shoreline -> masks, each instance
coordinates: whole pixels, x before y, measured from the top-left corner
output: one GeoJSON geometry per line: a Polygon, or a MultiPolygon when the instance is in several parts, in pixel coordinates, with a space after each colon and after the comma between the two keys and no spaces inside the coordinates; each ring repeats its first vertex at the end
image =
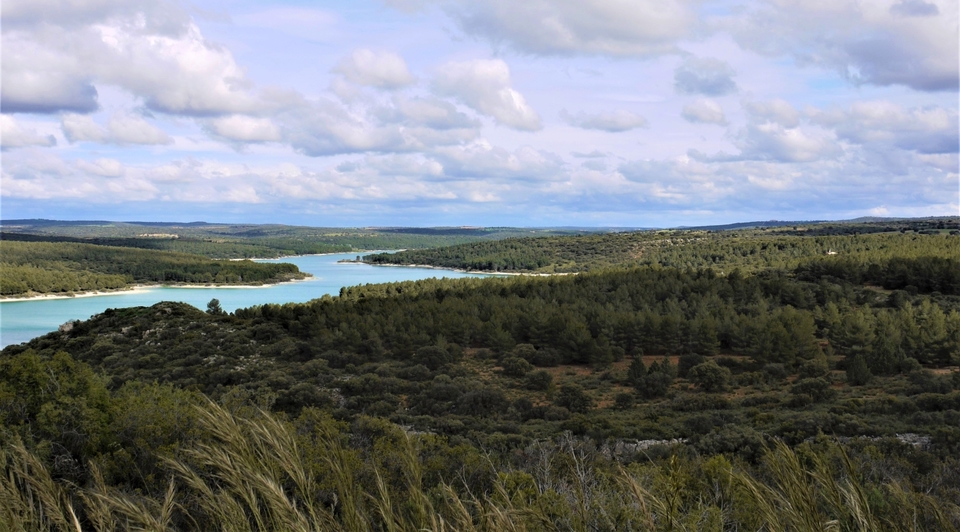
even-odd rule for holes
{"type": "Polygon", "coordinates": [[[213,284],[178,284],[174,285],[158,283],[154,284],[139,284],[119,289],[76,292],[69,295],[65,294],[41,294],[23,297],[0,297],[0,304],[11,302],[22,302],[42,300],[55,300],[83,298],[116,295],[130,295],[147,293],[153,288],[214,289],[234,288],[241,289],[251,289],[266,288],[283,284],[309,281],[317,278],[311,276],[300,279],[295,279],[271,283],[265,283],[257,285],[249,285],[239,284],[235,285],[213,284]]]}
{"type": "Polygon", "coordinates": [[[353,261],[340,261],[346,263],[365,264],[370,266],[379,267],[395,267],[416,268],[440,270],[451,271],[460,273],[477,274],[492,276],[519,276],[546,277],[558,275],[574,275],[578,272],[536,273],[538,272],[494,272],[479,270],[470,270],[429,265],[411,264],[371,264],[363,262],[353,261]]]}

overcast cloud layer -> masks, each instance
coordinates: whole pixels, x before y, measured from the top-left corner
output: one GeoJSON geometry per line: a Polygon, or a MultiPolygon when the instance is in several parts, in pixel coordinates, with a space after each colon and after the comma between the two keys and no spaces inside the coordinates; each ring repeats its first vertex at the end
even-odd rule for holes
{"type": "Polygon", "coordinates": [[[958,163],[958,6],[956,0],[749,0],[742,2],[699,0],[487,0],[399,0],[304,3],[140,0],[5,0],[2,4],[0,217],[274,222],[311,225],[493,225],[669,226],[765,219],[841,219],[867,215],[896,216],[956,215],[960,210],[958,163]]]}

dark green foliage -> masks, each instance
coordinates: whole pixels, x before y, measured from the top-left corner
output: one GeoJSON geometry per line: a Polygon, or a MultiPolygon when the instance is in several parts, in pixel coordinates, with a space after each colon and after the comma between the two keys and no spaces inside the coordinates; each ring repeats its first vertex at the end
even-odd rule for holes
{"type": "MultiPolygon", "coordinates": [[[[860,235],[836,231],[832,237],[829,232],[809,225],[804,232],[787,229],[719,232],[670,230],[595,234],[572,237],[516,238],[476,242],[442,248],[369,255],[362,260],[375,264],[419,264],[484,271],[532,271],[549,273],[595,271],[613,266],[656,265],[685,268],[714,268],[759,270],[772,268],[793,269],[806,280],[813,282],[828,277],[859,284],[868,282],[892,288],[911,286],[924,293],[935,291],[947,294],[960,294],[960,240],[938,234],[910,236],[881,231],[860,235]],[[830,251],[837,253],[837,257],[825,257],[830,251]]],[[[787,290],[780,295],[796,307],[807,307],[811,302],[801,294],[787,290]]]]}
{"type": "Polygon", "coordinates": [[[220,315],[225,314],[222,308],[218,299],[215,298],[210,300],[207,305],[207,313],[214,315],[220,315]]]}
{"type": "Polygon", "coordinates": [[[538,391],[549,391],[553,384],[553,376],[548,372],[544,370],[539,370],[528,374],[525,381],[527,389],[538,391]]]}
{"type": "Polygon", "coordinates": [[[504,359],[501,363],[503,374],[510,377],[520,378],[524,376],[533,369],[532,365],[524,359],[516,356],[511,356],[504,359]]]}
{"type": "Polygon", "coordinates": [[[685,354],[679,357],[677,366],[678,376],[685,379],[689,370],[695,366],[706,362],[706,358],[702,355],[694,353],[688,353],[690,354],[685,354]]]}
{"type": "Polygon", "coordinates": [[[134,283],[171,283],[261,284],[277,282],[305,277],[294,264],[282,263],[256,263],[249,261],[234,261],[212,260],[201,256],[169,252],[73,243],[23,242],[1,241],[3,275],[0,279],[0,295],[6,296],[30,293],[51,293],[119,289],[134,283]]]}
{"type": "Polygon", "coordinates": [[[826,401],[833,397],[836,393],[831,388],[830,382],[824,378],[807,378],[799,380],[790,388],[790,392],[801,401],[820,402],[826,401]]]}
{"type": "Polygon", "coordinates": [[[846,361],[846,371],[847,381],[851,384],[857,386],[861,386],[870,382],[872,375],[866,362],[862,355],[857,355],[846,361]]]}
{"type": "Polygon", "coordinates": [[[638,393],[645,398],[651,399],[664,396],[672,385],[674,378],[667,373],[658,371],[652,371],[645,376],[642,377],[636,387],[638,393]]]}
{"type": "Polygon", "coordinates": [[[642,378],[647,375],[647,370],[640,356],[635,356],[631,362],[630,366],[629,366],[626,378],[629,385],[636,387],[640,384],[642,378]]]}
{"type": "Polygon", "coordinates": [[[593,407],[594,403],[581,386],[574,384],[567,384],[560,387],[558,394],[554,401],[555,405],[566,409],[574,413],[584,413],[593,407]]]}
{"type": "Polygon", "coordinates": [[[634,394],[627,392],[620,392],[615,397],[615,405],[617,409],[625,410],[630,408],[634,406],[635,402],[634,394]]]}
{"type": "Polygon", "coordinates": [[[713,361],[707,361],[691,368],[688,375],[688,379],[698,388],[708,392],[721,392],[726,390],[731,380],[731,373],[729,369],[719,366],[713,361]]]}

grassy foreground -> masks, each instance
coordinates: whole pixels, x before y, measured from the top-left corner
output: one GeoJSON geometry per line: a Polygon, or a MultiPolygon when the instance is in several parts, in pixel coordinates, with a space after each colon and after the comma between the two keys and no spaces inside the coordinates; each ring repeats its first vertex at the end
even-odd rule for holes
{"type": "Polygon", "coordinates": [[[844,448],[828,441],[816,441],[793,449],[781,443],[773,443],[755,468],[723,458],[676,454],[623,466],[607,459],[587,442],[566,434],[552,441],[539,441],[525,451],[528,459],[510,466],[477,456],[460,468],[460,476],[438,477],[430,470],[438,442],[430,435],[415,435],[387,423],[366,429],[373,436],[362,445],[350,445],[350,433],[318,411],[306,410],[294,423],[253,408],[232,411],[208,401],[195,407],[196,428],[202,436],[178,453],[156,456],[162,473],[151,490],[130,492],[108,485],[96,464],[91,462],[92,480],[85,487],[57,480],[38,457],[18,442],[8,443],[0,453],[3,475],[0,479],[0,526],[9,531],[153,530],[414,531],[593,530],[787,530],[810,531],[957,530],[960,516],[957,505],[935,497],[888,472],[886,482],[877,483],[869,462],[853,460],[844,448]]]}

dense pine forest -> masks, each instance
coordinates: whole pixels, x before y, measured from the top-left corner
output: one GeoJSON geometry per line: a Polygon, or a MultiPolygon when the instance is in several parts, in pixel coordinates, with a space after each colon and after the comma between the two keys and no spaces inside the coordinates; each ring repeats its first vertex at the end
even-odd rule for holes
{"type": "Polygon", "coordinates": [[[256,263],[249,261],[212,260],[198,255],[91,244],[60,242],[28,242],[2,240],[0,244],[0,273],[0,296],[25,296],[41,294],[56,294],[119,289],[140,283],[264,284],[292,280],[306,277],[295,265],[283,263],[256,263]]]}
{"type": "Polygon", "coordinates": [[[908,258],[922,256],[956,257],[960,252],[960,220],[947,218],[918,221],[830,224],[818,224],[731,231],[675,230],[606,233],[566,237],[513,238],[463,244],[449,247],[367,255],[362,260],[372,264],[406,265],[411,264],[480,271],[553,273],[590,271],[628,265],[656,265],[683,268],[755,269],[791,268],[813,256],[835,255],[851,264],[894,257],[908,258]]]}
{"type": "MultiPolygon", "coordinates": [[[[672,530],[958,530],[960,524],[960,239],[943,229],[806,235],[800,228],[795,234],[758,232],[682,233],[682,238],[703,238],[694,245],[654,245],[668,235],[652,233],[576,236],[540,249],[570,249],[578,275],[420,281],[352,287],[306,304],[264,305],[225,314],[214,304],[205,312],[179,302],[112,310],[0,353],[0,413],[2,525],[11,530],[672,530]],[[598,262],[602,252],[640,241],[645,253],[657,248],[664,263],[598,262]]],[[[433,256],[452,256],[453,250],[437,249],[433,256]]]]}

